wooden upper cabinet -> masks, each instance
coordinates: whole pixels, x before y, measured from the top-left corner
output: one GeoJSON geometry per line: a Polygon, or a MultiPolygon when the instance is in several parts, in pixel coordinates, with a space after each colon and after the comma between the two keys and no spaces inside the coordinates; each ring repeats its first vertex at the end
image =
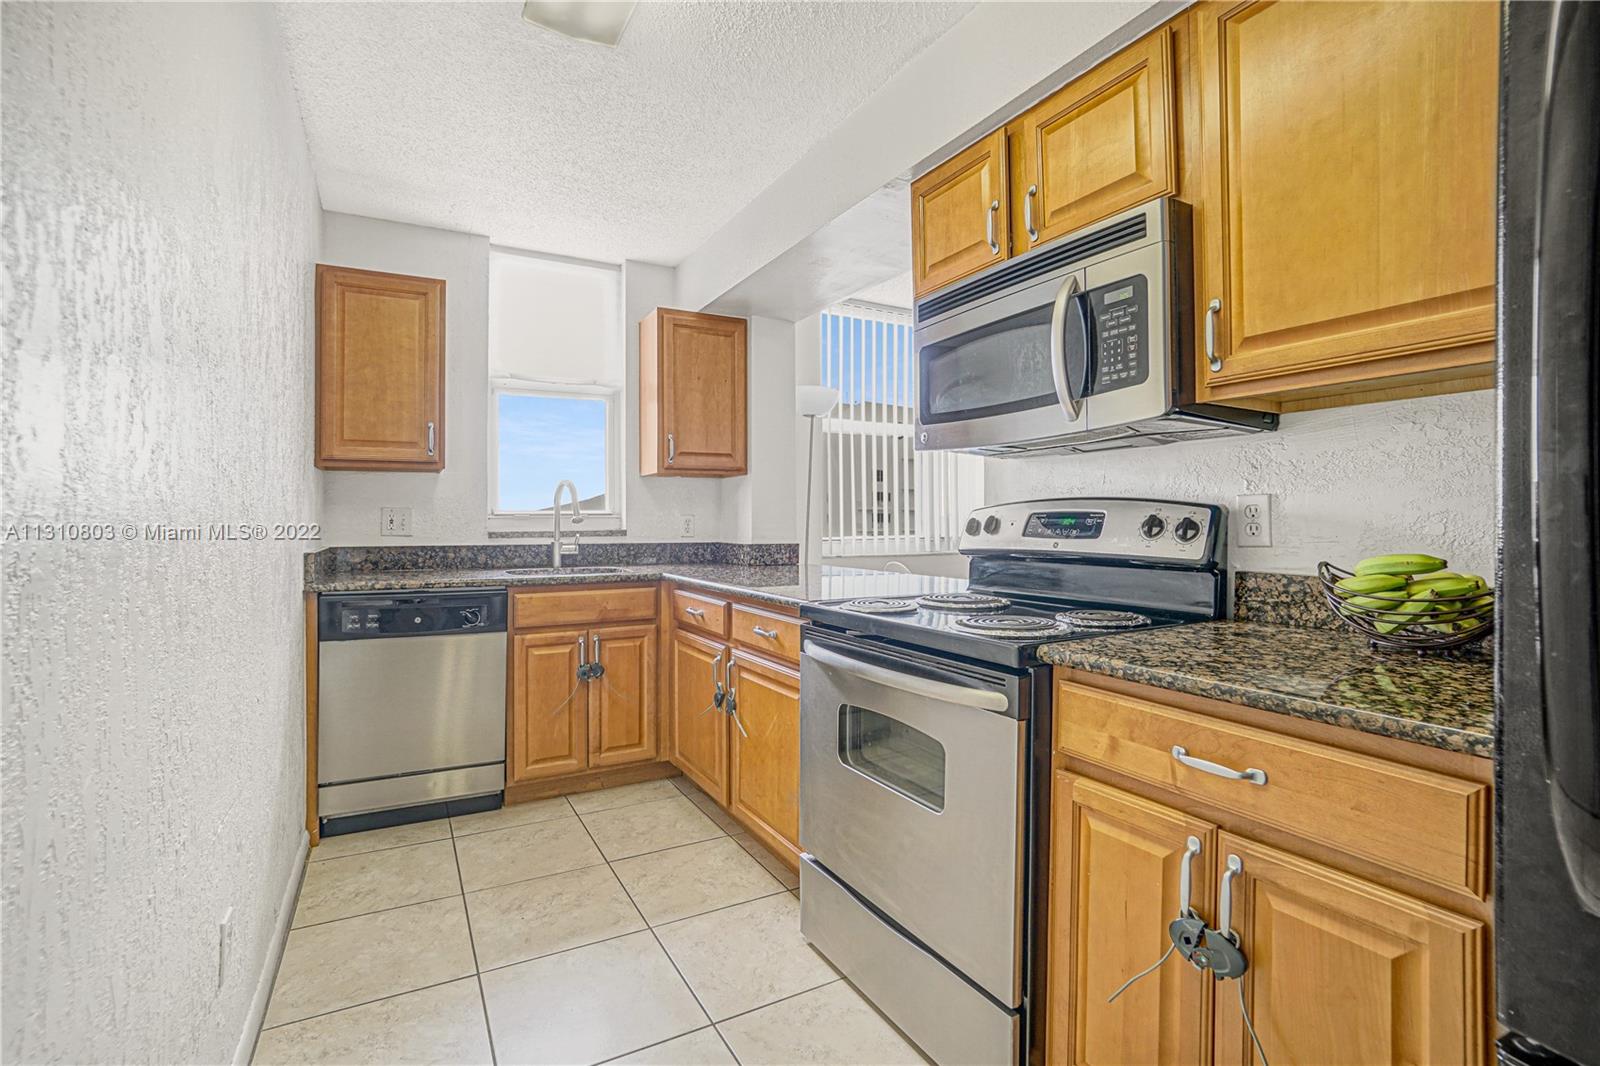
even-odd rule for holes
{"type": "Polygon", "coordinates": [[[1016,255],[1156,196],[1173,194],[1176,190],[1174,133],[1172,29],[1162,27],[1037,104],[1011,124],[1011,189],[1013,249],[1016,255]]]}
{"type": "Polygon", "coordinates": [[[718,477],[744,475],[747,471],[747,323],[745,319],[659,308],[640,322],[641,475],[718,477]]]}
{"type": "Polygon", "coordinates": [[[911,183],[913,275],[914,291],[918,297],[1005,259],[1010,251],[1007,133],[1001,128],[911,183]]]}
{"type": "MultiPolygon", "coordinates": [[[[1242,980],[1244,997],[1268,1061],[1285,1063],[1337,1063],[1364,1066],[1407,1063],[1452,1064],[1483,1063],[1488,1055],[1485,981],[1486,931],[1483,924],[1331,868],[1224,833],[1212,861],[1218,878],[1229,855],[1239,856],[1243,866],[1233,885],[1233,925],[1250,965],[1242,980]]],[[[1243,1022],[1236,988],[1225,987],[1216,991],[1216,1066],[1250,1066],[1257,1061],[1243,1022]]]]}
{"type": "Polygon", "coordinates": [[[789,668],[734,651],[735,722],[730,723],[728,735],[733,749],[730,764],[730,809],[773,849],[787,849],[795,860],[799,854],[799,673],[789,668]]]}
{"type": "Polygon", "coordinates": [[[437,471],[444,469],[444,281],[318,264],[316,268],[317,332],[317,440],[315,465],[325,469],[437,471]]]}
{"type": "Polygon", "coordinates": [[[728,776],[728,745],[729,721],[722,709],[714,704],[729,652],[725,645],[680,630],[672,639],[670,738],[668,758],[692,781],[721,805],[729,805],[728,776]]]}
{"type": "Polygon", "coordinates": [[[583,629],[555,630],[513,635],[511,646],[512,697],[508,721],[509,732],[507,780],[516,783],[579,772],[588,768],[590,687],[577,681],[577,672],[587,631],[583,629]]]}
{"type": "Polygon", "coordinates": [[[1204,179],[1201,300],[1195,311],[1199,333],[1210,301],[1221,301],[1215,322],[1218,371],[1200,354],[1201,389],[1210,399],[1328,397],[1386,388],[1440,391],[1492,383],[1499,4],[1471,3],[1261,3],[1203,5],[1197,9],[1204,179]]]}
{"type": "Polygon", "coordinates": [[[1166,928],[1179,911],[1181,869],[1190,836],[1200,842],[1201,850],[1191,861],[1191,907],[1204,916],[1213,915],[1215,826],[1176,810],[1086,779],[1057,771],[1054,781],[1052,822],[1048,1063],[1078,1066],[1124,1063],[1202,1066],[1210,1061],[1212,979],[1175,960],[1131,986],[1113,1004],[1106,1001],[1122,984],[1155,962],[1170,946],[1166,928]]]}

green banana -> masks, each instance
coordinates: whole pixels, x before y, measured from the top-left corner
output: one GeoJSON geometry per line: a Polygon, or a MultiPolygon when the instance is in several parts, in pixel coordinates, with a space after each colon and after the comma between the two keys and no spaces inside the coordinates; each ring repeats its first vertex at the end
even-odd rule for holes
{"type": "Polygon", "coordinates": [[[1394,591],[1405,588],[1407,582],[1403,576],[1396,574],[1370,574],[1368,575],[1347,577],[1335,583],[1335,587],[1342,591],[1357,594],[1394,591]]]}
{"type": "Polygon", "coordinates": [[[1440,573],[1412,579],[1407,588],[1414,593],[1426,589],[1432,589],[1440,598],[1454,598],[1468,596],[1480,591],[1482,587],[1482,579],[1474,576],[1440,573]]]}
{"type": "Polygon", "coordinates": [[[1377,574],[1402,575],[1423,574],[1442,570],[1447,564],[1446,560],[1429,555],[1418,553],[1407,553],[1378,556],[1365,559],[1356,565],[1355,572],[1356,576],[1367,576],[1377,574]]]}
{"type": "Polygon", "coordinates": [[[1384,634],[1390,634],[1404,626],[1420,621],[1420,617],[1434,610],[1438,594],[1431,589],[1425,589],[1388,614],[1387,619],[1374,623],[1377,631],[1384,634]]]}

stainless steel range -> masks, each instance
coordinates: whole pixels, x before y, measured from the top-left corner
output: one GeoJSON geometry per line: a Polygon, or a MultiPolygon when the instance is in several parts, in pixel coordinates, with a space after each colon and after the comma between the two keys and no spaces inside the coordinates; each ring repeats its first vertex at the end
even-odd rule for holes
{"type": "Polygon", "coordinates": [[[980,509],[968,520],[960,547],[970,560],[966,592],[808,604],[802,667],[800,820],[803,935],[938,1064],[1019,1063],[1043,1056],[1043,1012],[1030,1009],[1044,974],[1043,930],[1038,913],[1045,897],[1050,773],[1050,675],[1037,650],[1047,643],[1221,618],[1226,590],[1224,511],[1205,504],[1129,499],[1057,499],[980,509]]]}

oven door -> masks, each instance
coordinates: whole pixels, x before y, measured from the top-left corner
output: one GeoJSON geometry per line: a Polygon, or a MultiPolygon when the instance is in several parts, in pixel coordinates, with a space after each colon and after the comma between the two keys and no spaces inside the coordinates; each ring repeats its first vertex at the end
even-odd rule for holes
{"type": "Polygon", "coordinates": [[[802,660],[801,845],[828,872],[1006,1007],[1021,1004],[1026,720],[1019,677],[900,656],[880,646],[808,635],[802,660]]]}
{"type": "Polygon", "coordinates": [[[1063,394],[1064,382],[1053,364],[1068,296],[1084,287],[1082,271],[1058,271],[1002,296],[947,313],[914,330],[917,353],[917,449],[978,450],[1040,444],[1086,428],[1080,408],[1063,394]]]}

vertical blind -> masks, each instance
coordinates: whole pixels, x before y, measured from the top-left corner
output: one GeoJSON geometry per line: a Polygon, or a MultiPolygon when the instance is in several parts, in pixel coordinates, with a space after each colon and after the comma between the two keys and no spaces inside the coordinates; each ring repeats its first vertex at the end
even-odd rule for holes
{"type": "Polygon", "coordinates": [[[958,455],[944,452],[915,452],[913,444],[917,379],[910,314],[846,304],[824,313],[821,319],[821,382],[840,391],[840,403],[822,422],[825,499],[823,522],[823,554],[829,556],[954,550],[959,529],[958,455]]]}

